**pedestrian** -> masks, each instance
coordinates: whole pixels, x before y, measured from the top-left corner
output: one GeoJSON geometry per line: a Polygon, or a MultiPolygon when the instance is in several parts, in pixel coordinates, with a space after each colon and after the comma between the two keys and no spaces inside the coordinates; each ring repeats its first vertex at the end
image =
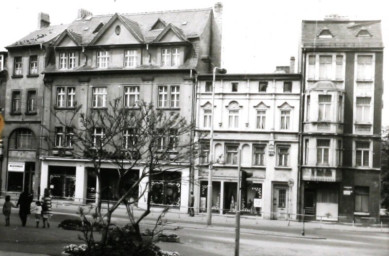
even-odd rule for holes
{"type": "Polygon", "coordinates": [[[40,201],[38,200],[36,201],[31,203],[31,211],[34,215],[35,216],[36,228],[40,227],[39,226],[40,221],[42,212],[42,205],[40,201]]]}
{"type": "Polygon", "coordinates": [[[6,195],[5,200],[3,207],[3,210],[2,210],[5,217],[5,226],[9,226],[10,224],[10,217],[12,206],[13,208],[17,208],[10,200],[10,196],[8,195],[6,195]]]}
{"type": "Polygon", "coordinates": [[[193,191],[191,191],[190,196],[189,212],[189,215],[192,217],[194,217],[195,213],[194,212],[194,198],[193,191]]]}
{"type": "Polygon", "coordinates": [[[27,218],[27,217],[30,213],[30,207],[33,197],[32,199],[32,195],[30,195],[25,191],[23,191],[20,195],[16,206],[20,206],[19,209],[19,216],[21,220],[23,228],[24,227],[26,226],[27,218]]]}
{"type": "Polygon", "coordinates": [[[43,223],[43,228],[45,228],[47,223],[47,228],[51,227],[50,226],[49,220],[50,220],[52,214],[51,213],[52,206],[51,203],[51,198],[50,191],[47,187],[44,191],[44,194],[42,198],[42,213],[41,211],[43,223]]]}

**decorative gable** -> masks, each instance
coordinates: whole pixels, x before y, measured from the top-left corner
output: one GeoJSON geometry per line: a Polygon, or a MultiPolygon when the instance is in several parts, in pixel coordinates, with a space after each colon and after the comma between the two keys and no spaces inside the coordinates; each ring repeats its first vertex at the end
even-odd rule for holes
{"type": "Polygon", "coordinates": [[[279,109],[284,110],[289,110],[295,108],[289,104],[290,103],[284,102],[283,104],[278,106],[279,109]]]}
{"type": "Polygon", "coordinates": [[[132,44],[136,44],[143,43],[143,36],[140,31],[139,25],[137,23],[117,14],[116,14],[101,28],[100,28],[97,34],[90,44],[93,45],[115,45],[132,44]]]}
{"type": "Polygon", "coordinates": [[[317,37],[322,38],[332,38],[334,37],[330,30],[329,29],[325,27],[326,28],[323,28],[317,36],[317,37]]]}
{"type": "Polygon", "coordinates": [[[267,109],[271,107],[269,106],[268,106],[262,101],[255,106],[254,107],[254,108],[259,109],[267,109]]]}
{"type": "Polygon", "coordinates": [[[71,38],[67,37],[63,38],[61,42],[60,41],[58,46],[61,47],[73,47],[78,46],[71,38]]]}
{"type": "Polygon", "coordinates": [[[182,42],[187,41],[185,36],[183,32],[178,28],[171,24],[170,24],[155,38],[154,42],[182,42]]]}
{"type": "Polygon", "coordinates": [[[56,41],[55,40],[54,46],[61,47],[73,47],[80,46],[82,40],[81,35],[78,34],[70,31],[68,30],[66,30],[61,33],[56,41]]]}

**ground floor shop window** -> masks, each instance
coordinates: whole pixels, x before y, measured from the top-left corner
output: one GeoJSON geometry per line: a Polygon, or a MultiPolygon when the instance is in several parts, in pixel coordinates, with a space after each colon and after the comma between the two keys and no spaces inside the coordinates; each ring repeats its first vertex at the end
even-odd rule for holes
{"type": "Polygon", "coordinates": [[[155,206],[169,206],[178,207],[180,206],[181,188],[181,173],[177,172],[163,172],[163,173],[152,175],[151,180],[152,178],[150,192],[151,200],[151,204],[155,206]]]}
{"type": "MultiPolygon", "coordinates": [[[[9,170],[8,173],[8,183],[7,187],[8,191],[18,191],[16,192],[26,191],[30,193],[33,192],[33,188],[35,171],[35,162],[19,162],[17,163],[18,167],[18,170],[9,170]]],[[[9,166],[13,166],[10,168],[15,168],[15,166],[13,162],[9,162],[9,166]]]]}
{"type": "Polygon", "coordinates": [[[8,172],[8,191],[16,191],[21,192],[23,189],[23,181],[24,173],[22,172],[8,172]]]}
{"type": "Polygon", "coordinates": [[[75,167],[49,166],[49,185],[53,198],[69,199],[74,199],[75,193],[75,185],[76,180],[75,171],[75,167]]]}
{"type": "Polygon", "coordinates": [[[355,212],[369,212],[368,204],[369,198],[369,187],[355,187],[355,212]]]}
{"type": "MultiPolygon", "coordinates": [[[[219,182],[212,182],[212,191],[211,206],[212,212],[219,213],[221,209],[221,183],[219,182]]],[[[201,181],[200,184],[200,212],[207,212],[207,207],[208,187],[208,182],[206,181],[201,181]]]]}
{"type": "Polygon", "coordinates": [[[250,182],[246,182],[248,183],[243,186],[242,195],[242,202],[241,213],[244,214],[251,214],[261,216],[262,202],[262,184],[254,184],[250,182]]]}

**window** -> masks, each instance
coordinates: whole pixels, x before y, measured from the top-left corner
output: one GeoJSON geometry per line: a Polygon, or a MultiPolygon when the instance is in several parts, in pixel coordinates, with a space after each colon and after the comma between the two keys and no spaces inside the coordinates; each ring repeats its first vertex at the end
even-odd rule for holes
{"type": "Polygon", "coordinates": [[[264,166],[265,164],[265,145],[255,145],[254,148],[254,160],[253,158],[254,164],[252,165],[259,166],[264,166]]]}
{"type": "Polygon", "coordinates": [[[5,61],[4,58],[5,60],[4,56],[5,55],[0,54],[0,70],[1,72],[4,68],[5,61]]]}
{"type": "Polygon", "coordinates": [[[64,139],[65,135],[64,131],[64,127],[56,127],[55,130],[55,147],[64,147],[64,139]]]}
{"type": "Polygon", "coordinates": [[[277,148],[277,156],[278,158],[277,165],[281,167],[285,167],[289,166],[289,146],[280,146],[278,147],[277,148]]]}
{"type": "Polygon", "coordinates": [[[280,128],[283,130],[289,130],[290,128],[290,110],[281,110],[281,124],[280,128]]]}
{"type": "Polygon", "coordinates": [[[342,140],[338,140],[337,143],[337,162],[338,166],[341,166],[343,161],[343,159],[342,155],[343,151],[342,140]]]}
{"type": "Polygon", "coordinates": [[[210,109],[204,109],[203,112],[204,113],[203,116],[203,127],[205,128],[209,128],[211,127],[212,115],[212,110],[210,109]]]}
{"type": "Polygon", "coordinates": [[[226,164],[236,165],[238,160],[238,145],[227,145],[226,148],[226,164]]]}
{"type": "Polygon", "coordinates": [[[278,207],[281,208],[285,208],[286,206],[286,189],[279,189],[278,192],[278,207]]]}
{"type": "Polygon", "coordinates": [[[166,171],[159,174],[154,175],[151,183],[149,196],[150,194],[151,205],[164,205],[172,207],[179,207],[181,204],[181,192],[182,188],[181,183],[181,172],[170,172],[166,171]]]}
{"type": "Polygon", "coordinates": [[[341,122],[342,122],[343,118],[343,97],[341,94],[338,98],[338,121],[341,122]]]}
{"type": "Polygon", "coordinates": [[[11,113],[14,114],[21,113],[21,92],[19,91],[14,91],[12,92],[11,107],[11,113]]]}
{"type": "Polygon", "coordinates": [[[327,121],[331,120],[331,95],[319,95],[319,109],[318,120],[321,121],[327,121]]]}
{"type": "Polygon", "coordinates": [[[106,68],[108,67],[109,59],[109,52],[107,51],[98,51],[97,54],[97,67],[100,68],[106,68]]]}
{"type": "Polygon", "coordinates": [[[36,91],[28,91],[27,94],[27,113],[36,113],[37,109],[36,105],[37,99],[36,100],[37,94],[36,96],[36,91]]]}
{"type": "Polygon", "coordinates": [[[324,28],[324,30],[323,28],[318,36],[320,38],[324,39],[333,38],[333,36],[330,30],[326,28],[324,28]]]}
{"type": "Polygon", "coordinates": [[[125,59],[124,63],[125,67],[130,68],[136,67],[137,65],[137,51],[135,50],[126,50],[125,53],[124,59],[125,59]]]}
{"type": "Polygon", "coordinates": [[[257,110],[257,119],[256,128],[259,129],[265,129],[266,125],[265,127],[266,121],[266,110],[257,110]]]}
{"type": "Polygon", "coordinates": [[[169,106],[167,104],[168,91],[168,87],[166,86],[159,86],[158,89],[158,107],[165,107],[169,106]]]}
{"type": "Polygon", "coordinates": [[[231,91],[234,92],[238,92],[238,83],[234,82],[235,83],[231,83],[231,91]]]}
{"type": "Polygon", "coordinates": [[[213,89],[212,82],[208,81],[207,81],[205,84],[205,92],[212,92],[212,87],[213,89]]]}
{"type": "Polygon", "coordinates": [[[356,121],[359,123],[370,123],[371,121],[370,108],[371,102],[371,98],[369,97],[357,97],[356,100],[356,121]]]}
{"type": "Polygon", "coordinates": [[[355,212],[369,212],[369,206],[368,208],[369,198],[369,187],[356,186],[355,189],[355,212]]]}
{"type": "Polygon", "coordinates": [[[266,92],[267,90],[268,82],[259,82],[259,92],[266,92]]]}
{"type": "Polygon", "coordinates": [[[343,65],[343,55],[336,55],[336,79],[341,80],[345,79],[344,78],[343,65]]]}
{"type": "Polygon", "coordinates": [[[135,148],[137,144],[138,139],[137,134],[137,132],[135,128],[129,128],[125,130],[123,136],[124,137],[123,146],[124,149],[135,149],[135,148]]]}
{"type": "Polygon", "coordinates": [[[179,48],[163,48],[162,51],[161,62],[162,66],[179,66],[180,64],[180,53],[179,48]]]}
{"type": "Polygon", "coordinates": [[[180,90],[179,86],[171,86],[171,95],[170,106],[173,108],[178,108],[179,106],[179,88],[180,90]]]}
{"type": "Polygon", "coordinates": [[[12,133],[10,137],[10,141],[9,148],[12,149],[35,149],[36,147],[35,139],[33,134],[31,130],[27,129],[21,128],[12,133]]]}
{"type": "Polygon", "coordinates": [[[200,145],[200,151],[199,156],[200,164],[204,164],[209,163],[210,144],[209,142],[208,142],[201,142],[200,145]]]}
{"type": "Polygon", "coordinates": [[[319,79],[324,80],[322,79],[327,80],[331,79],[332,63],[332,56],[330,55],[322,55],[320,56],[319,57],[319,79]]]}
{"type": "Polygon", "coordinates": [[[371,55],[358,55],[357,58],[357,80],[369,80],[367,81],[373,80],[373,73],[374,75],[373,66],[373,56],[371,55]]]}
{"type": "Polygon", "coordinates": [[[314,55],[310,55],[308,58],[308,79],[315,79],[315,74],[316,60],[316,56],[314,55]]]}
{"type": "Polygon", "coordinates": [[[228,127],[231,128],[238,128],[239,126],[239,110],[229,110],[229,116],[228,127]]]}
{"type": "Polygon", "coordinates": [[[139,86],[126,86],[124,89],[124,104],[126,108],[136,107],[139,100],[139,86]]]}
{"type": "Polygon", "coordinates": [[[158,107],[161,108],[166,108],[170,106],[172,108],[179,108],[180,94],[180,90],[179,86],[159,86],[158,89],[158,107]]]}
{"type": "Polygon", "coordinates": [[[29,70],[29,74],[32,75],[37,75],[38,73],[38,59],[37,55],[32,55],[34,56],[30,56],[29,70]]]}
{"type": "Polygon", "coordinates": [[[356,166],[359,167],[368,167],[369,165],[370,144],[370,142],[358,141],[357,141],[356,144],[356,166]]]}
{"type": "Polygon", "coordinates": [[[96,108],[102,108],[106,107],[107,93],[107,89],[104,87],[95,87],[92,92],[93,94],[93,107],[96,108]]]}
{"type": "Polygon", "coordinates": [[[306,109],[306,121],[309,121],[310,119],[310,95],[307,95],[306,101],[307,99],[306,104],[307,108],[306,109]]]}
{"type": "Polygon", "coordinates": [[[57,107],[60,108],[73,108],[76,106],[75,95],[75,87],[58,87],[57,90],[57,107]]]}
{"type": "Polygon", "coordinates": [[[62,69],[72,69],[76,67],[76,53],[74,52],[61,52],[59,56],[59,68],[62,69]]]}
{"type": "Polygon", "coordinates": [[[23,72],[22,67],[22,57],[15,57],[14,60],[14,75],[17,76],[22,76],[23,72]]]}
{"type": "Polygon", "coordinates": [[[317,164],[320,165],[328,165],[329,161],[329,154],[330,144],[330,140],[322,139],[318,139],[317,142],[317,164]]]}
{"type": "Polygon", "coordinates": [[[104,129],[102,128],[94,128],[93,133],[92,140],[93,138],[93,147],[102,147],[103,145],[102,146],[104,135],[104,129]]]}
{"type": "Polygon", "coordinates": [[[178,142],[178,130],[176,129],[170,129],[169,132],[169,142],[168,149],[170,150],[175,151],[177,150],[178,142]]]}
{"type": "Polygon", "coordinates": [[[283,92],[292,92],[292,83],[290,82],[284,82],[283,87],[283,92]]]}
{"type": "Polygon", "coordinates": [[[308,162],[309,158],[309,139],[305,139],[304,144],[304,156],[305,162],[303,162],[307,165],[309,161],[308,162]]]}
{"type": "Polygon", "coordinates": [[[165,133],[164,135],[164,131],[162,128],[159,132],[158,145],[157,144],[158,150],[162,151],[166,149],[168,145],[168,136],[167,138],[165,133]]]}

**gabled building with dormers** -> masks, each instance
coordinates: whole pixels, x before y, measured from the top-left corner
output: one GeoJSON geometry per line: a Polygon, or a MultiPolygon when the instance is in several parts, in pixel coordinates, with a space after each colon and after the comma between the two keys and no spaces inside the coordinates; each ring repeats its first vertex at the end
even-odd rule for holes
{"type": "Polygon", "coordinates": [[[302,21],[301,56],[301,67],[303,79],[303,89],[304,107],[302,123],[301,155],[301,185],[300,189],[301,211],[319,220],[378,221],[380,200],[380,141],[383,82],[383,46],[381,34],[381,22],[374,20],[367,21],[330,19],[316,21],[302,21]]]}
{"type": "MultiPolygon", "coordinates": [[[[117,177],[114,164],[104,163],[102,168],[103,184],[98,185],[92,170],[92,165],[89,161],[76,158],[71,143],[71,131],[65,127],[49,112],[52,107],[56,114],[65,116],[71,113],[78,105],[82,105],[82,112],[86,113],[95,109],[107,108],[109,102],[119,97],[123,99],[123,108],[135,108],[138,100],[153,102],[156,107],[167,112],[178,113],[190,122],[194,122],[194,93],[196,72],[208,72],[210,65],[200,61],[200,56],[211,58],[215,64],[220,64],[221,46],[221,29],[220,16],[222,12],[222,6],[217,4],[215,8],[156,12],[133,14],[120,14],[95,16],[85,10],[81,10],[77,19],[66,27],[56,38],[47,52],[47,65],[44,71],[45,99],[44,112],[44,124],[50,126],[52,141],[45,149],[46,154],[41,156],[40,191],[49,186],[54,197],[83,203],[94,200],[96,191],[108,186],[115,186],[117,177]]],[[[188,158],[187,167],[177,172],[165,173],[152,182],[151,193],[153,206],[168,206],[183,211],[187,211],[189,194],[193,170],[188,158]]],[[[133,177],[140,176],[141,169],[133,171],[133,177]]],[[[140,199],[138,206],[143,207],[147,200],[140,199]]],[[[179,139],[185,142],[193,138],[189,137],[179,139]]],[[[146,187],[147,179],[140,185],[146,187]]]]}
{"type": "Polygon", "coordinates": [[[196,100],[197,104],[196,123],[196,130],[202,134],[200,138],[199,157],[195,171],[195,204],[199,212],[207,212],[207,193],[209,165],[212,164],[212,212],[223,214],[234,213],[236,209],[238,176],[239,170],[241,171],[242,202],[241,209],[242,214],[254,215],[269,219],[295,219],[297,211],[298,161],[298,145],[300,102],[300,74],[290,73],[287,66],[287,73],[281,71],[270,74],[229,74],[216,76],[214,96],[214,110],[212,114],[212,75],[199,74],[196,100]],[[213,144],[210,145],[210,131],[213,124],[213,144]],[[213,159],[210,159],[210,146],[213,151],[213,159]],[[240,149],[241,155],[237,156],[240,149]]]}

